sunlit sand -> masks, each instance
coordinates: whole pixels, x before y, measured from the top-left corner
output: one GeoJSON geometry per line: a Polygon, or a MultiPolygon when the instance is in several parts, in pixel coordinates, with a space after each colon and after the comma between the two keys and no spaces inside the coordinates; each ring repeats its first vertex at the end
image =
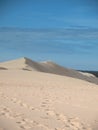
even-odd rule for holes
{"type": "Polygon", "coordinates": [[[98,130],[98,80],[95,76],[91,75],[84,75],[84,74],[74,70],[64,68],[50,61],[46,62],[34,62],[27,58],[22,58],[15,60],[11,61],[2,63],[0,63],[0,130],[98,130]]]}

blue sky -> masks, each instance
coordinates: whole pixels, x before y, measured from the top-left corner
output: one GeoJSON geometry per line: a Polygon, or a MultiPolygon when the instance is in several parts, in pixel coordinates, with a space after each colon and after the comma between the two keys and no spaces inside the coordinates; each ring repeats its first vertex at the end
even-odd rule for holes
{"type": "Polygon", "coordinates": [[[83,69],[98,70],[98,62],[97,58],[98,54],[98,10],[98,1],[96,0],[19,0],[1,0],[0,7],[0,61],[4,61],[20,57],[28,57],[34,60],[40,61],[45,60],[52,60],[64,66],[77,69],[83,69]]]}
{"type": "Polygon", "coordinates": [[[79,26],[96,27],[94,28],[98,27],[98,8],[97,10],[98,4],[97,0],[28,0],[0,0],[3,1],[1,5],[2,6],[1,11],[0,27],[1,26],[22,27],[29,28],[63,28],[68,27],[79,26]]]}

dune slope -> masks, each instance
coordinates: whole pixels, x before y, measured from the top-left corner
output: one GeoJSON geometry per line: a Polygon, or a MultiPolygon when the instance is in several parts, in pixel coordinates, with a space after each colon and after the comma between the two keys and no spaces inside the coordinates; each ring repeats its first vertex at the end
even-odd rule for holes
{"type": "Polygon", "coordinates": [[[0,126],[1,130],[98,130],[98,85],[95,85],[91,83],[81,80],[65,76],[56,75],[54,74],[44,73],[36,71],[14,70],[8,69],[10,70],[4,70],[0,71],[0,126]]]}

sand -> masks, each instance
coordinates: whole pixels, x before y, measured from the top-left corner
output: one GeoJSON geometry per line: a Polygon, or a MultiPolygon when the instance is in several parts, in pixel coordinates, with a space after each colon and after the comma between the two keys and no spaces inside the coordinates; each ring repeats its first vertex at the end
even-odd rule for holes
{"type": "Polygon", "coordinates": [[[32,61],[32,60],[25,57],[23,58],[22,58],[6,62],[2,63],[0,63],[0,68],[1,68],[0,70],[5,70],[3,69],[8,70],[6,69],[13,70],[21,70],[34,71],[48,73],[59,75],[64,76],[72,77],[78,79],[84,80],[98,85],[98,78],[97,78],[92,74],[85,73],[71,69],[67,68],[64,68],[64,67],[57,64],[51,61],[47,61],[41,62],[32,61]]]}
{"type": "Polygon", "coordinates": [[[98,85],[86,81],[82,79],[74,78],[69,76],[59,75],[51,73],[42,72],[40,71],[41,67],[42,66],[37,66],[37,69],[35,69],[36,65],[40,65],[41,64],[36,64],[36,62],[34,62],[33,66],[27,66],[27,65],[24,59],[20,59],[20,60],[11,61],[9,64],[9,62],[1,63],[0,66],[1,66],[0,73],[0,130],[98,130],[98,85]]]}

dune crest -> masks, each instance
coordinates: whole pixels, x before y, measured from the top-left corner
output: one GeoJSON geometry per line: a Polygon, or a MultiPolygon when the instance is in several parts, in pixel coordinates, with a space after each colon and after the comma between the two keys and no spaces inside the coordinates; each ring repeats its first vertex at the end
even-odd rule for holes
{"type": "Polygon", "coordinates": [[[0,62],[0,66],[2,66],[7,69],[23,70],[31,71],[35,71],[47,73],[50,73],[58,75],[71,77],[87,81],[93,83],[98,84],[98,78],[97,78],[91,74],[88,74],[81,72],[71,69],[66,68],[59,65],[51,61],[47,61],[41,62],[32,61],[31,59],[25,57],[18,59],[14,60],[1,63],[0,62]]]}

